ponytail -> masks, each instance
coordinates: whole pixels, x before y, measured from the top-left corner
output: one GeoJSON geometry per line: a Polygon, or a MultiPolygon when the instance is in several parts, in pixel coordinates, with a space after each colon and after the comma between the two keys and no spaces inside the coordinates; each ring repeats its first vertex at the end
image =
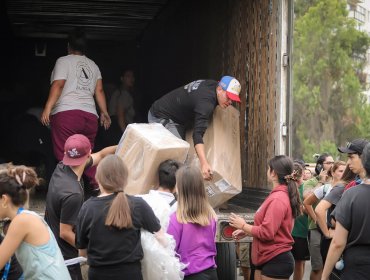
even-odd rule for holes
{"type": "Polygon", "coordinates": [[[108,155],[99,163],[95,177],[99,184],[104,190],[108,192],[115,193],[115,197],[112,202],[109,209],[105,222],[105,226],[111,226],[120,229],[133,227],[130,205],[126,195],[124,192],[124,189],[127,183],[128,171],[126,166],[123,162],[121,158],[116,155],[108,155]]]}
{"type": "Polygon", "coordinates": [[[113,200],[108,212],[105,222],[106,227],[107,226],[111,226],[115,227],[119,229],[127,228],[131,228],[133,227],[131,215],[131,211],[129,205],[128,200],[124,192],[118,192],[113,200]]]}
{"type": "Polygon", "coordinates": [[[288,193],[289,195],[290,203],[292,210],[292,214],[294,218],[295,218],[302,214],[301,209],[301,205],[302,205],[298,191],[297,185],[295,181],[291,180],[288,182],[287,183],[288,193]]]}

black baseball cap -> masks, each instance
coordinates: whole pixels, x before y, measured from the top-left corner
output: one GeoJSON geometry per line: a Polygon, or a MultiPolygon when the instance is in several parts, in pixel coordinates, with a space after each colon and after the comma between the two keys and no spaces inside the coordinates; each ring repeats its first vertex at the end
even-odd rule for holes
{"type": "Polygon", "coordinates": [[[354,154],[359,154],[361,155],[365,146],[369,143],[369,141],[365,139],[356,139],[350,142],[347,142],[346,146],[342,147],[338,147],[338,151],[341,153],[354,154]]]}
{"type": "Polygon", "coordinates": [[[294,159],[294,163],[298,163],[299,164],[304,168],[310,165],[308,164],[306,164],[304,160],[300,159],[294,159]]]}

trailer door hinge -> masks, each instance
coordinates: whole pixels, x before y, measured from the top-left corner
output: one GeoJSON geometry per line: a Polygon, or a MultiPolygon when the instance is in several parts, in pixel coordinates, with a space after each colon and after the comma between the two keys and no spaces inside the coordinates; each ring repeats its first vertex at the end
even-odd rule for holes
{"type": "Polygon", "coordinates": [[[287,67],[289,64],[289,56],[286,52],[285,54],[284,52],[282,62],[283,67],[287,67]]]}

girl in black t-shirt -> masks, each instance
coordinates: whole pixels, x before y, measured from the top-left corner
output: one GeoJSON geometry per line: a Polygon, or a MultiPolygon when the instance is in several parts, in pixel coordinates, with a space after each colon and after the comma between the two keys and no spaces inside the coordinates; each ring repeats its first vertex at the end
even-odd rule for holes
{"type": "Polygon", "coordinates": [[[149,205],[141,198],[127,195],[123,192],[127,182],[128,171],[121,158],[115,155],[109,155],[102,160],[98,166],[97,170],[96,177],[101,193],[98,197],[92,197],[84,203],[79,214],[76,230],[76,247],[80,249],[80,255],[87,255],[89,268],[88,276],[90,280],[100,279],[121,280],[123,276],[128,279],[133,280],[142,280],[141,267],[141,260],[143,257],[143,252],[140,241],[140,229],[143,228],[155,235],[160,243],[164,240],[160,224],[149,205]]]}

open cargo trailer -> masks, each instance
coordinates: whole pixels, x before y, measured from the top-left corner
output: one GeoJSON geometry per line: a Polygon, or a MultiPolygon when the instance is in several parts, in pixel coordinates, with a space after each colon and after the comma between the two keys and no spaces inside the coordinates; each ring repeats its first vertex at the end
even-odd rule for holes
{"type": "MultiPolygon", "coordinates": [[[[122,0],[108,1],[104,0],[54,1],[8,0],[7,13],[10,31],[2,35],[8,43],[1,78],[4,84],[11,82],[35,84],[35,80],[48,80],[56,59],[66,53],[66,32],[74,26],[82,26],[91,34],[88,54],[99,66],[105,81],[114,81],[123,64],[137,65],[137,72],[143,94],[139,102],[141,112],[144,117],[151,103],[166,92],[195,79],[206,78],[216,79],[226,74],[236,76],[242,85],[241,104],[236,106],[240,112],[241,162],[243,188],[241,193],[230,200],[228,210],[219,211],[217,242],[219,279],[236,279],[236,264],[235,245],[224,233],[229,211],[243,213],[249,222],[253,222],[253,214],[270,190],[266,179],[267,159],[278,154],[290,154],[291,130],[290,98],[291,86],[291,49],[293,0],[172,0],[126,1],[122,0]],[[156,6],[159,10],[154,17],[142,17],[145,27],[138,36],[131,34],[139,14],[147,13],[156,6]],[[120,22],[121,17],[127,21],[120,22]]],[[[6,132],[11,128],[9,114],[25,109],[31,104],[43,105],[47,95],[47,89],[42,93],[39,88],[27,93],[33,102],[18,101],[11,103],[7,98],[1,120],[1,129],[6,132]]],[[[2,157],[11,160],[17,149],[8,149],[9,142],[2,137],[2,157]]]]}

